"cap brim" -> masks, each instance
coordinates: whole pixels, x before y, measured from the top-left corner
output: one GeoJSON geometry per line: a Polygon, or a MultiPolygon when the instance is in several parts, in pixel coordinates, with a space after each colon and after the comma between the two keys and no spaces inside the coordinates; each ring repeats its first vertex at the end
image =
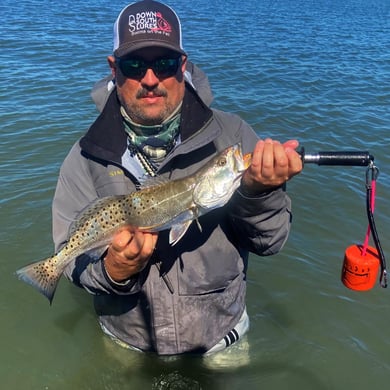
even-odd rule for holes
{"type": "Polygon", "coordinates": [[[122,45],[114,51],[114,55],[118,57],[123,57],[128,55],[135,51],[146,48],[151,47],[156,47],[168,49],[183,55],[187,55],[184,50],[174,45],[167,43],[159,41],[154,41],[148,40],[146,41],[140,41],[136,43],[130,44],[124,44],[122,45]]]}

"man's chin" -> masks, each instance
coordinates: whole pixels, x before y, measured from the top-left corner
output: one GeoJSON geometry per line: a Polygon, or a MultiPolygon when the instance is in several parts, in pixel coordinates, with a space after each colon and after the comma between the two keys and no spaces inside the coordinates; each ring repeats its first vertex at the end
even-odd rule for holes
{"type": "Polygon", "coordinates": [[[151,106],[150,109],[143,110],[140,114],[138,123],[139,123],[146,126],[152,126],[159,125],[167,118],[167,114],[166,113],[161,111],[161,109],[153,109],[151,106]]]}

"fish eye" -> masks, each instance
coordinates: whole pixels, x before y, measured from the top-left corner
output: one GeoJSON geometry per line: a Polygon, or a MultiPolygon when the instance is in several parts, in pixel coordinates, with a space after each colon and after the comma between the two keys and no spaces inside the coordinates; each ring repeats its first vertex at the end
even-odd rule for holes
{"type": "Polygon", "coordinates": [[[222,167],[226,165],[227,161],[225,157],[221,157],[218,161],[218,166],[222,167]]]}

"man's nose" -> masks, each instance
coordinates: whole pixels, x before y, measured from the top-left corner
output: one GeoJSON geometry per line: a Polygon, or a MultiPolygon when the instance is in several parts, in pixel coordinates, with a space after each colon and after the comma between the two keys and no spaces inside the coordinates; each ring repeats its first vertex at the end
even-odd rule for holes
{"type": "Polygon", "coordinates": [[[144,76],[141,81],[142,84],[150,86],[155,85],[159,83],[159,79],[155,74],[153,70],[154,69],[148,68],[144,76]]]}

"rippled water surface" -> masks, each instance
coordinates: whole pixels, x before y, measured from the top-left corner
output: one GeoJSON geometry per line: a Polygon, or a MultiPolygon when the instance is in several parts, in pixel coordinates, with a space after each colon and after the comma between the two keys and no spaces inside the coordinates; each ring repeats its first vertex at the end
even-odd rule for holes
{"type": "MultiPolygon", "coordinates": [[[[363,241],[367,224],[365,212],[365,167],[342,168],[307,165],[301,175],[290,182],[288,188],[293,201],[294,223],[289,240],[281,254],[268,258],[252,258],[248,278],[248,310],[252,320],[248,339],[249,351],[231,356],[229,369],[227,362],[209,362],[194,358],[166,361],[154,356],[132,354],[106,341],[97,325],[90,297],[63,280],[52,307],[37,292],[15,279],[14,270],[27,263],[45,257],[52,252],[50,207],[59,167],[69,148],[86,130],[97,114],[89,95],[92,84],[109,72],[105,57],[111,52],[112,25],[124,3],[119,1],[67,2],[2,0],[1,4],[0,45],[0,143],[0,208],[2,228],[0,232],[1,388],[10,389],[291,389],[387,389],[390,376],[389,291],[378,287],[364,294],[348,290],[340,283],[340,273],[345,247],[363,241]]],[[[389,157],[390,101],[390,4],[387,0],[299,1],[277,0],[270,1],[195,0],[169,2],[182,18],[185,47],[191,58],[207,72],[215,95],[215,107],[240,114],[263,138],[268,136],[283,140],[296,137],[308,152],[354,149],[371,151],[380,170],[375,210],[376,224],[385,254],[389,253],[390,197],[389,157]]]]}

